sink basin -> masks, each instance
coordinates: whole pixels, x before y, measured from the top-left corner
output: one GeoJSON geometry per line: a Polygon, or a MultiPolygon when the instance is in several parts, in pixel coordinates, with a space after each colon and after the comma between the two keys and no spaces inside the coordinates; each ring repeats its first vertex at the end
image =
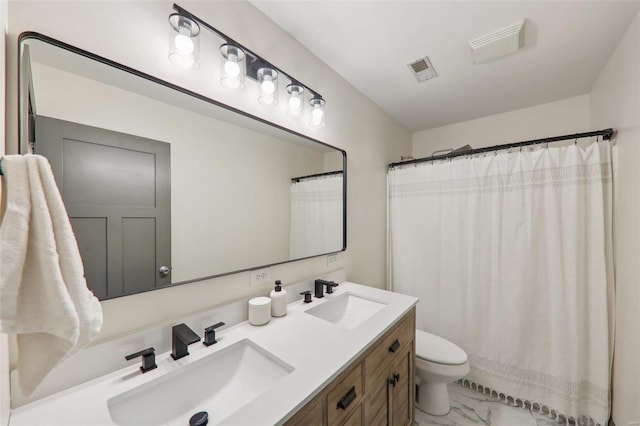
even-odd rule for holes
{"type": "Polygon", "coordinates": [[[335,298],[329,300],[317,306],[306,311],[306,313],[310,314],[327,321],[334,323],[347,329],[354,329],[364,322],[373,315],[385,307],[385,303],[363,297],[350,293],[346,293],[335,298]]]}
{"type": "Polygon", "coordinates": [[[110,416],[115,423],[123,426],[132,425],[189,424],[190,416],[200,411],[208,411],[210,424],[219,422],[265,391],[295,369],[248,339],[244,339],[228,347],[147,383],[113,397],[107,401],[110,416]]]}

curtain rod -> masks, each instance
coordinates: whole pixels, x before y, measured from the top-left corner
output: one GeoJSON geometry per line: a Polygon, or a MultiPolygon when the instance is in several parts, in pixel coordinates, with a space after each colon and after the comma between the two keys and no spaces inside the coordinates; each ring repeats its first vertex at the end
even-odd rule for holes
{"type": "Polygon", "coordinates": [[[391,169],[400,166],[420,163],[430,161],[453,158],[456,157],[476,154],[490,151],[494,151],[544,143],[548,143],[597,136],[603,136],[603,140],[609,140],[615,135],[615,130],[611,128],[589,132],[544,138],[492,146],[438,155],[403,161],[389,164],[387,169],[391,169]]]}
{"type": "Polygon", "coordinates": [[[334,171],[315,174],[297,177],[295,177],[291,179],[292,183],[297,183],[304,179],[314,178],[319,177],[334,175],[343,174],[343,170],[337,170],[339,171],[334,171]]]}

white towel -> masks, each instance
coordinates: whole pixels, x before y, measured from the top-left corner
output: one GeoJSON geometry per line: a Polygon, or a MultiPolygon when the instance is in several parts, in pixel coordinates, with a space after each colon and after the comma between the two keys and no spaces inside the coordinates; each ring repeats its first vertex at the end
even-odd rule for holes
{"type": "Polygon", "coordinates": [[[18,375],[23,395],[29,397],[54,367],[85,346],[97,335],[102,325],[102,311],[99,301],[87,287],[82,262],[75,237],[49,163],[44,157],[35,155],[15,155],[2,158],[6,196],[6,210],[0,226],[0,333],[17,334],[18,352],[18,375]]]}

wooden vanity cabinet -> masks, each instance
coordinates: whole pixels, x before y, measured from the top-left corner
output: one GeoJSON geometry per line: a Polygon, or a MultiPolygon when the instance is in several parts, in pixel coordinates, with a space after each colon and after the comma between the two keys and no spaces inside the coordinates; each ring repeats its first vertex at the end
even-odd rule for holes
{"type": "Polygon", "coordinates": [[[290,419],[285,424],[289,426],[316,425],[360,426],[387,425],[413,425],[415,411],[414,405],[415,395],[414,373],[415,333],[415,307],[397,322],[391,329],[375,342],[355,361],[351,365],[290,419]]]}

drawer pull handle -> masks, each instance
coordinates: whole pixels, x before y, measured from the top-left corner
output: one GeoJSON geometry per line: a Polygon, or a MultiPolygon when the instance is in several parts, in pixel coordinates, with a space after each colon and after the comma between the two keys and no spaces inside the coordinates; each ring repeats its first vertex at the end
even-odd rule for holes
{"type": "Polygon", "coordinates": [[[389,383],[394,387],[395,387],[400,379],[400,375],[397,373],[396,373],[389,379],[389,383]]]}
{"type": "Polygon", "coordinates": [[[355,386],[352,386],[348,392],[338,401],[337,405],[337,409],[339,409],[346,410],[346,409],[355,399],[357,395],[356,394],[356,390],[355,386]]]}
{"type": "Polygon", "coordinates": [[[397,338],[389,348],[389,352],[394,353],[399,349],[400,345],[400,344],[397,338]]]}

